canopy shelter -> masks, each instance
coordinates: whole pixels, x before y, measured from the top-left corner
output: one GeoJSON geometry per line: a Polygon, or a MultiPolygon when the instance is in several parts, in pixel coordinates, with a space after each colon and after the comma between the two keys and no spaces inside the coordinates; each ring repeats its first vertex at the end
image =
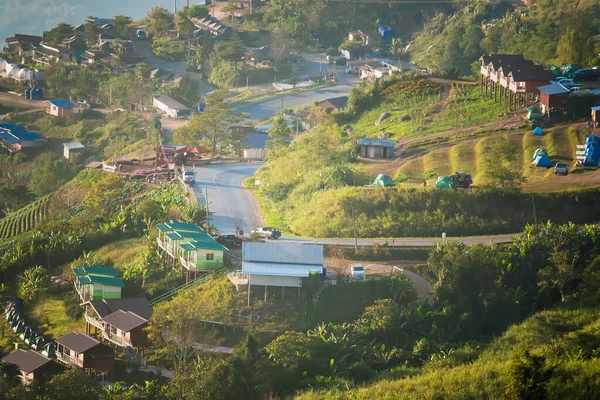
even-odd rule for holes
{"type": "Polygon", "coordinates": [[[537,127],[533,130],[533,134],[536,135],[543,135],[543,131],[541,127],[537,127]]]}

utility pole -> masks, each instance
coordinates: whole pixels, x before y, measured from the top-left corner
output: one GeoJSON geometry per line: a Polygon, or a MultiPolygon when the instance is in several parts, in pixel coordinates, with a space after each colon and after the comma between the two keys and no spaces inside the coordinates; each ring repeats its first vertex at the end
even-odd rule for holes
{"type": "Polygon", "coordinates": [[[210,236],[210,218],[209,207],[208,188],[205,188],[206,205],[207,221],[207,232],[210,236]]]}
{"type": "Polygon", "coordinates": [[[252,4],[253,0],[249,0],[249,13],[252,14],[252,4]]]}
{"type": "Polygon", "coordinates": [[[178,14],[177,13],[177,0],[174,0],[174,15],[178,14]]]}
{"type": "Polygon", "coordinates": [[[246,79],[246,90],[248,90],[249,82],[249,76],[247,76],[246,79]]]}
{"type": "Polygon", "coordinates": [[[353,226],[353,230],[355,246],[355,254],[359,253],[358,252],[357,236],[356,225],[356,220],[354,211],[354,207],[355,206],[351,205],[352,214],[353,226]]]}
{"type": "Polygon", "coordinates": [[[281,108],[283,111],[283,95],[281,98],[281,108]]]}

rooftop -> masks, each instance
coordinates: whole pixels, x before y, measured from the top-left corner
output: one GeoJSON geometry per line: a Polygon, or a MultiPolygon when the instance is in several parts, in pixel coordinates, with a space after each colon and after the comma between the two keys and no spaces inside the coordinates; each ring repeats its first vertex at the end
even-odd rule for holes
{"type": "Polygon", "coordinates": [[[3,358],[2,359],[3,362],[17,365],[21,371],[26,373],[30,373],[47,364],[53,361],[52,360],[32,350],[25,350],[19,349],[14,352],[3,358]]]}
{"type": "Polygon", "coordinates": [[[323,245],[296,244],[243,242],[242,258],[245,262],[262,263],[312,265],[319,266],[323,266],[323,245]]]}
{"type": "Polygon", "coordinates": [[[189,109],[189,107],[187,107],[176,100],[166,95],[154,95],[154,99],[160,102],[165,105],[171,109],[178,110],[182,110],[189,109]]]}
{"type": "Polygon", "coordinates": [[[63,143],[63,146],[68,149],[70,150],[79,149],[84,149],[85,147],[86,146],[79,142],[71,142],[67,143],[63,143]]]}
{"type": "Polygon", "coordinates": [[[57,106],[55,107],[70,109],[75,108],[75,105],[67,99],[54,99],[52,100],[48,100],[51,104],[57,106]]]}
{"type": "Polygon", "coordinates": [[[296,264],[280,263],[276,264],[270,263],[250,262],[244,261],[242,265],[242,273],[252,275],[284,276],[295,277],[308,277],[312,272],[319,273],[323,272],[323,266],[312,265],[296,264]]]}
{"type": "Polygon", "coordinates": [[[86,284],[97,283],[108,286],[123,287],[125,286],[123,282],[120,278],[114,277],[109,277],[94,275],[87,275],[78,277],[79,283],[84,285],[86,284]]]}
{"type": "Polygon", "coordinates": [[[150,319],[153,313],[153,308],[149,301],[144,297],[136,297],[132,298],[127,298],[104,300],[99,300],[89,301],[88,303],[94,310],[101,319],[113,313],[118,310],[130,311],[146,319],[150,319]]]}
{"type": "Polygon", "coordinates": [[[192,251],[197,249],[206,250],[214,250],[227,251],[228,249],[219,243],[214,240],[210,241],[195,241],[187,243],[180,244],[181,248],[186,251],[192,251]]]}
{"type": "Polygon", "coordinates": [[[336,109],[341,109],[346,108],[348,101],[348,96],[339,96],[341,97],[337,97],[324,100],[317,103],[317,106],[321,107],[329,105],[336,109]]]}
{"type": "Polygon", "coordinates": [[[547,95],[553,95],[570,93],[570,91],[563,86],[557,83],[551,83],[551,84],[538,87],[538,90],[542,93],[546,94],[547,95]]]}
{"type": "Polygon", "coordinates": [[[358,139],[358,145],[372,146],[393,147],[395,147],[394,146],[396,142],[392,140],[388,140],[369,138],[362,138],[358,139]]]}
{"type": "Polygon", "coordinates": [[[118,277],[118,273],[115,269],[110,267],[96,266],[84,266],[86,267],[76,268],[72,270],[76,276],[91,275],[95,275],[111,277],[118,277]]]}
{"type": "Polygon", "coordinates": [[[100,344],[99,341],[85,334],[76,332],[71,332],[65,335],[64,335],[57,339],[56,338],[56,343],[60,344],[78,353],[82,353],[100,344]]]}
{"type": "Polygon", "coordinates": [[[139,316],[135,312],[119,310],[103,318],[104,322],[125,332],[131,331],[131,330],[148,322],[148,320],[139,316]]]}

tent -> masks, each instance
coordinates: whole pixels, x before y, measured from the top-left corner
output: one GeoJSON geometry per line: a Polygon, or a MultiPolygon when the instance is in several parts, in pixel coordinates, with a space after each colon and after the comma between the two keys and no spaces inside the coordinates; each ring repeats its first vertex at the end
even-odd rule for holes
{"type": "Polygon", "coordinates": [[[527,116],[528,120],[542,120],[543,118],[541,109],[537,107],[529,107],[527,116]]]}
{"type": "Polygon", "coordinates": [[[449,176],[439,176],[435,184],[436,187],[441,188],[451,188],[453,187],[453,183],[449,176]]]}
{"type": "Polygon", "coordinates": [[[535,159],[531,164],[535,166],[548,168],[552,167],[552,163],[550,159],[549,159],[547,155],[538,155],[535,159]]]}
{"type": "Polygon", "coordinates": [[[562,73],[563,71],[564,76],[567,76],[572,73],[579,69],[579,67],[573,64],[566,64],[561,67],[562,73]]]}
{"type": "Polygon", "coordinates": [[[394,186],[394,182],[390,176],[382,174],[379,174],[375,180],[373,184],[376,185],[384,186],[385,187],[390,186],[394,186]]]}
{"type": "Polygon", "coordinates": [[[600,154],[586,154],[586,155],[583,161],[583,166],[588,167],[598,167],[599,162],[600,158],[600,154]]]}
{"type": "Polygon", "coordinates": [[[535,160],[538,156],[543,156],[548,157],[548,153],[542,148],[537,148],[539,149],[536,149],[533,155],[533,158],[531,159],[535,160]]]}
{"type": "Polygon", "coordinates": [[[536,135],[542,135],[543,133],[543,131],[541,127],[537,127],[533,130],[533,134],[536,135]]]}
{"type": "Polygon", "coordinates": [[[555,78],[557,78],[563,76],[563,74],[560,68],[555,66],[552,66],[551,69],[555,78]]]}

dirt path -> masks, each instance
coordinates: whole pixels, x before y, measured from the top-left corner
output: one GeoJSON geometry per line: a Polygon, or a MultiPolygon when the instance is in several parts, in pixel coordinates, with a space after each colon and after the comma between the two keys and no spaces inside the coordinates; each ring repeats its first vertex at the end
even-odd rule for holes
{"type": "Polygon", "coordinates": [[[380,263],[364,264],[364,268],[366,271],[387,272],[393,273],[394,271],[394,267],[398,268],[394,272],[400,272],[410,279],[412,282],[418,298],[426,302],[429,302],[433,300],[430,283],[423,277],[411,271],[406,270],[401,266],[404,264],[415,264],[415,263],[403,261],[389,261],[384,263],[380,263]]]}

